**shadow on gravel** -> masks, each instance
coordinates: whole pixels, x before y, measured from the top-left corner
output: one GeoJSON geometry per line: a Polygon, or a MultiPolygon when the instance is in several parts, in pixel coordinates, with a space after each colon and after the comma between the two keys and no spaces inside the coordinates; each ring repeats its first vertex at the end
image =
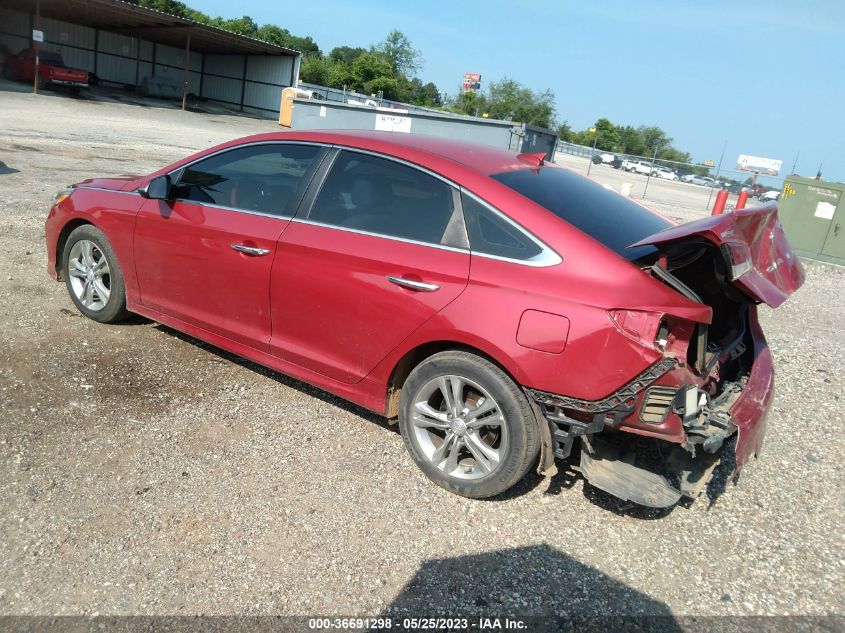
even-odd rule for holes
{"type": "Polygon", "coordinates": [[[682,630],[666,605],[547,545],[490,551],[482,554],[426,561],[393,602],[387,606],[383,615],[399,625],[403,618],[437,617],[470,619],[468,626],[453,626],[457,630],[490,628],[481,626],[481,619],[501,618],[499,629],[508,629],[504,619],[523,621],[525,630],[534,631],[590,632],[595,631],[647,631],[655,633],[678,633],[682,630]]]}
{"type": "MultiPolygon", "coordinates": [[[[274,371],[257,363],[250,361],[200,340],[161,324],[155,324],[156,329],[228,361],[327,403],[347,411],[394,433],[399,433],[398,424],[392,424],[384,417],[309,384],[274,371]]],[[[662,519],[669,515],[677,506],[660,509],[643,507],[617,498],[584,482],[583,487],[584,497],[592,503],[617,515],[646,520],[662,519]]],[[[550,479],[545,495],[557,495],[566,493],[572,489],[578,481],[583,479],[576,467],[579,461],[580,449],[576,446],[567,460],[557,463],[559,472],[550,479]]],[[[546,479],[532,470],[521,481],[504,493],[480,501],[495,503],[521,497],[541,485],[546,479]]],[[[710,508],[724,491],[735,462],[724,459],[707,489],[710,508]]],[[[151,323],[147,318],[134,316],[120,324],[138,325],[151,323]]],[[[689,505],[682,501],[680,505],[689,505]]]]}
{"type": "Polygon", "coordinates": [[[7,166],[4,162],[0,161],[0,175],[4,175],[18,173],[20,172],[17,169],[7,166]]]}
{"type": "Polygon", "coordinates": [[[387,419],[366,409],[304,382],[295,379],[216,347],[205,342],[161,324],[156,324],[155,328],[163,332],[211,353],[220,358],[250,370],[256,373],[269,378],[281,384],[317,398],[327,403],[350,412],[393,432],[398,433],[398,425],[389,423],[387,419]]]}

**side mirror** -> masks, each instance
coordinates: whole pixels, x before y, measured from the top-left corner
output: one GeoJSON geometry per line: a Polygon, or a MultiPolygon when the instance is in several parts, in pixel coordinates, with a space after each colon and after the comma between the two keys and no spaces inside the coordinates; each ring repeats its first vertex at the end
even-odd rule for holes
{"type": "Polygon", "coordinates": [[[137,190],[142,197],[150,199],[158,199],[165,200],[169,199],[171,190],[171,180],[169,175],[163,175],[154,178],[144,187],[137,190]]]}

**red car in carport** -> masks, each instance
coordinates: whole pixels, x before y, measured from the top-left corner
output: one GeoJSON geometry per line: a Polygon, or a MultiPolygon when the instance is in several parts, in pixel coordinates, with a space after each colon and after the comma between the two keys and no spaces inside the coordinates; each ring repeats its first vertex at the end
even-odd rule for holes
{"type": "Polygon", "coordinates": [[[773,391],[773,362],[757,318],[757,303],[776,307],[803,283],[804,273],[777,220],[775,204],[678,225],[569,170],[544,163],[543,158],[426,136],[364,131],[274,132],[236,140],[185,158],[148,176],[90,179],[57,194],[45,225],[50,275],[64,281],[79,311],[98,322],[115,322],[135,312],[278,371],[317,386],[397,421],[411,457],[430,479],[449,490],[470,497],[488,497],[509,489],[533,467],[547,475],[579,445],[581,472],[590,483],[621,498],[658,508],[699,494],[725,451],[734,451],[737,469],[760,450],[773,391]]]}

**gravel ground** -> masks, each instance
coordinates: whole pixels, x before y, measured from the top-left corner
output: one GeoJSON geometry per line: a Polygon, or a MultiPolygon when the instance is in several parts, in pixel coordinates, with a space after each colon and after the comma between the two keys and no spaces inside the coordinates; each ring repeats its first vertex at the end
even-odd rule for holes
{"type": "Polygon", "coordinates": [[[825,615],[843,612],[845,579],[843,472],[844,268],[807,262],[807,284],[781,309],[761,313],[778,367],[777,394],[764,454],[711,505],[705,499],[668,513],[629,509],[566,475],[545,479],[532,475],[502,499],[473,501],[454,496],[428,482],[407,456],[398,432],[377,416],[144,319],[108,327],[80,317],[64,290],[46,275],[42,225],[52,192],[86,177],[148,171],[195,150],[247,133],[277,129],[272,121],[0,92],[0,199],[0,603],[0,614],[443,614],[499,612],[517,614],[825,615]]]}

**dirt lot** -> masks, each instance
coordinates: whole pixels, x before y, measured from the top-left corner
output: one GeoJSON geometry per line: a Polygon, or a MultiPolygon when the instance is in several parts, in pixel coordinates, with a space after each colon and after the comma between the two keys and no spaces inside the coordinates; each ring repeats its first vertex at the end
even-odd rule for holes
{"type": "MultiPolygon", "coordinates": [[[[777,395],[763,459],[749,464],[738,483],[710,505],[706,499],[667,514],[631,510],[574,480],[531,476],[506,497],[488,501],[463,500],[429,483],[406,455],[399,434],[378,417],[141,318],[115,327],[96,324],[78,315],[62,286],[46,276],[42,223],[53,192],[89,176],[146,172],[195,150],[242,134],[277,129],[270,121],[0,92],[0,199],[0,599],[1,614],[319,614],[376,615],[381,613],[662,614],[689,615],[842,613],[845,602],[843,379],[845,375],[845,269],[809,262],[807,285],[780,310],[761,314],[779,368],[777,395]]],[[[703,199],[691,215],[705,213],[703,199]]]]}

